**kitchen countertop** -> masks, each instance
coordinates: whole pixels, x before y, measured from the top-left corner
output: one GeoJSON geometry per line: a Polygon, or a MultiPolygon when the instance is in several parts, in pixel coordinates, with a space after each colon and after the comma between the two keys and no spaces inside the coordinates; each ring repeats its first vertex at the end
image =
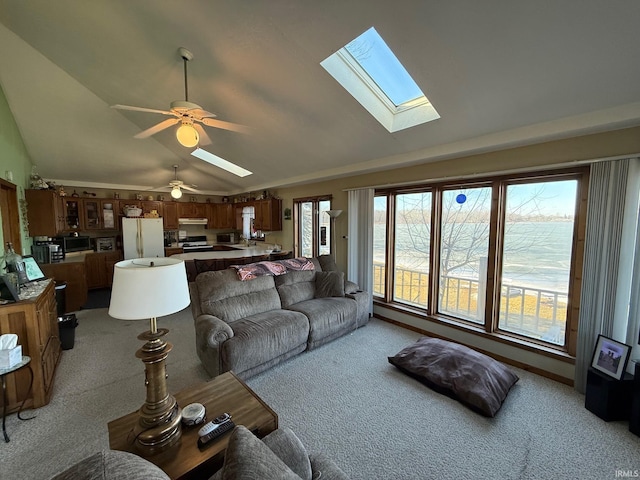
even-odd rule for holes
{"type": "Polygon", "coordinates": [[[270,251],[271,245],[258,245],[254,246],[238,245],[228,245],[234,248],[234,250],[222,251],[210,251],[186,253],[172,255],[171,257],[187,261],[198,259],[220,259],[246,257],[257,255],[263,255],[273,253],[270,251]]]}

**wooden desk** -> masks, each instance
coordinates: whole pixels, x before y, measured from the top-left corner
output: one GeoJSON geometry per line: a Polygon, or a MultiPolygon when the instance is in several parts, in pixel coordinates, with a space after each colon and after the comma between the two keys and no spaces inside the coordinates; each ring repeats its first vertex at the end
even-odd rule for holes
{"type": "MultiPolygon", "coordinates": [[[[231,372],[227,372],[207,382],[184,389],[174,395],[181,408],[191,403],[197,402],[205,405],[207,421],[225,412],[230,413],[235,424],[244,426],[261,438],[278,428],[278,418],[276,413],[263,401],[240,379],[231,372]]],[[[224,454],[228,443],[229,433],[202,450],[197,447],[198,431],[201,426],[187,427],[183,425],[181,437],[177,444],[165,451],[145,458],[158,466],[173,479],[208,478],[222,465],[224,454]]],[[[111,449],[138,453],[130,437],[132,430],[139,416],[136,411],[108,423],[109,441],[111,449]]]]}

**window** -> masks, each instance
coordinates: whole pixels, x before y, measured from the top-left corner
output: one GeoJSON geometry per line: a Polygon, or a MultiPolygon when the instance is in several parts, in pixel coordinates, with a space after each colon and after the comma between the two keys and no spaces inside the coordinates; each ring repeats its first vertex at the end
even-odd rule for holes
{"type": "Polygon", "coordinates": [[[438,113],[399,60],[375,29],[373,26],[339,50],[321,62],[321,66],[330,74],[375,118],[391,133],[440,118],[438,113]]]}
{"type": "Polygon", "coordinates": [[[326,211],[331,209],[331,196],[321,196],[301,199],[294,199],[294,248],[296,256],[311,257],[330,253],[331,249],[330,243],[332,239],[330,218],[326,211]]]}
{"type": "Polygon", "coordinates": [[[386,257],[387,217],[387,196],[377,196],[374,198],[373,255],[373,296],[384,296],[386,289],[385,285],[386,257]]]}
{"type": "Polygon", "coordinates": [[[577,184],[576,180],[516,184],[507,186],[500,302],[499,329],[561,345],[565,344],[566,322],[571,266],[577,184]]]}
{"type": "Polygon", "coordinates": [[[393,292],[393,299],[403,301],[418,306],[426,307],[429,274],[431,215],[431,192],[419,192],[415,193],[398,194],[395,199],[396,208],[395,215],[395,242],[393,252],[395,282],[393,292]]]}
{"type": "Polygon", "coordinates": [[[438,322],[455,323],[478,334],[499,334],[505,340],[567,351],[575,345],[577,314],[570,306],[570,299],[578,294],[582,260],[576,257],[575,244],[579,236],[577,218],[584,218],[587,199],[581,198],[580,191],[587,186],[588,168],[554,172],[434,184],[406,189],[385,190],[376,193],[374,239],[374,289],[377,301],[394,304],[410,313],[438,322]]]}
{"type": "Polygon", "coordinates": [[[441,235],[440,239],[438,312],[474,322],[484,324],[484,302],[486,282],[490,216],[491,210],[491,188],[487,187],[446,190],[442,193],[441,235]]]}

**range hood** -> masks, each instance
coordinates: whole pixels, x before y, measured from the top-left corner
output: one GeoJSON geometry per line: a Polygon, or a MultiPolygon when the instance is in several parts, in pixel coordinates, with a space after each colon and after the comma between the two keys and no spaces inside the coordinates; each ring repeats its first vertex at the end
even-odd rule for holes
{"type": "Polygon", "coordinates": [[[209,222],[207,218],[178,218],[178,223],[182,225],[205,225],[209,222]]]}

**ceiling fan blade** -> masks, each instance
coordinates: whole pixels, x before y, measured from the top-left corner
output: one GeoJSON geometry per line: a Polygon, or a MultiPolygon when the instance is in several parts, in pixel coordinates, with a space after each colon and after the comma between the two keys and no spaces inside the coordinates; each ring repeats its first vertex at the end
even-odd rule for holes
{"type": "Polygon", "coordinates": [[[186,185],[182,185],[181,188],[182,188],[189,191],[196,193],[200,193],[200,191],[196,189],[186,185]]]}
{"type": "Polygon", "coordinates": [[[211,118],[202,118],[201,122],[210,127],[219,128],[240,133],[250,133],[249,127],[241,125],[215,119],[211,118]]]}
{"type": "Polygon", "coordinates": [[[204,110],[200,108],[196,109],[189,110],[189,113],[193,115],[195,118],[199,119],[208,118],[212,118],[216,117],[216,115],[210,112],[204,110]]]}
{"type": "Polygon", "coordinates": [[[151,109],[147,108],[130,106],[122,105],[112,105],[111,108],[124,110],[137,111],[153,113],[157,113],[167,115],[171,115],[175,116],[174,112],[163,110],[151,109]]]}
{"type": "Polygon", "coordinates": [[[168,119],[161,122],[135,135],[134,137],[139,139],[146,138],[167,128],[181,121],[177,118],[172,119],[168,119]]]}
{"type": "Polygon", "coordinates": [[[209,145],[212,144],[212,141],[208,135],[205,130],[200,124],[194,122],[193,127],[195,128],[199,135],[199,144],[203,146],[209,145]]]}

